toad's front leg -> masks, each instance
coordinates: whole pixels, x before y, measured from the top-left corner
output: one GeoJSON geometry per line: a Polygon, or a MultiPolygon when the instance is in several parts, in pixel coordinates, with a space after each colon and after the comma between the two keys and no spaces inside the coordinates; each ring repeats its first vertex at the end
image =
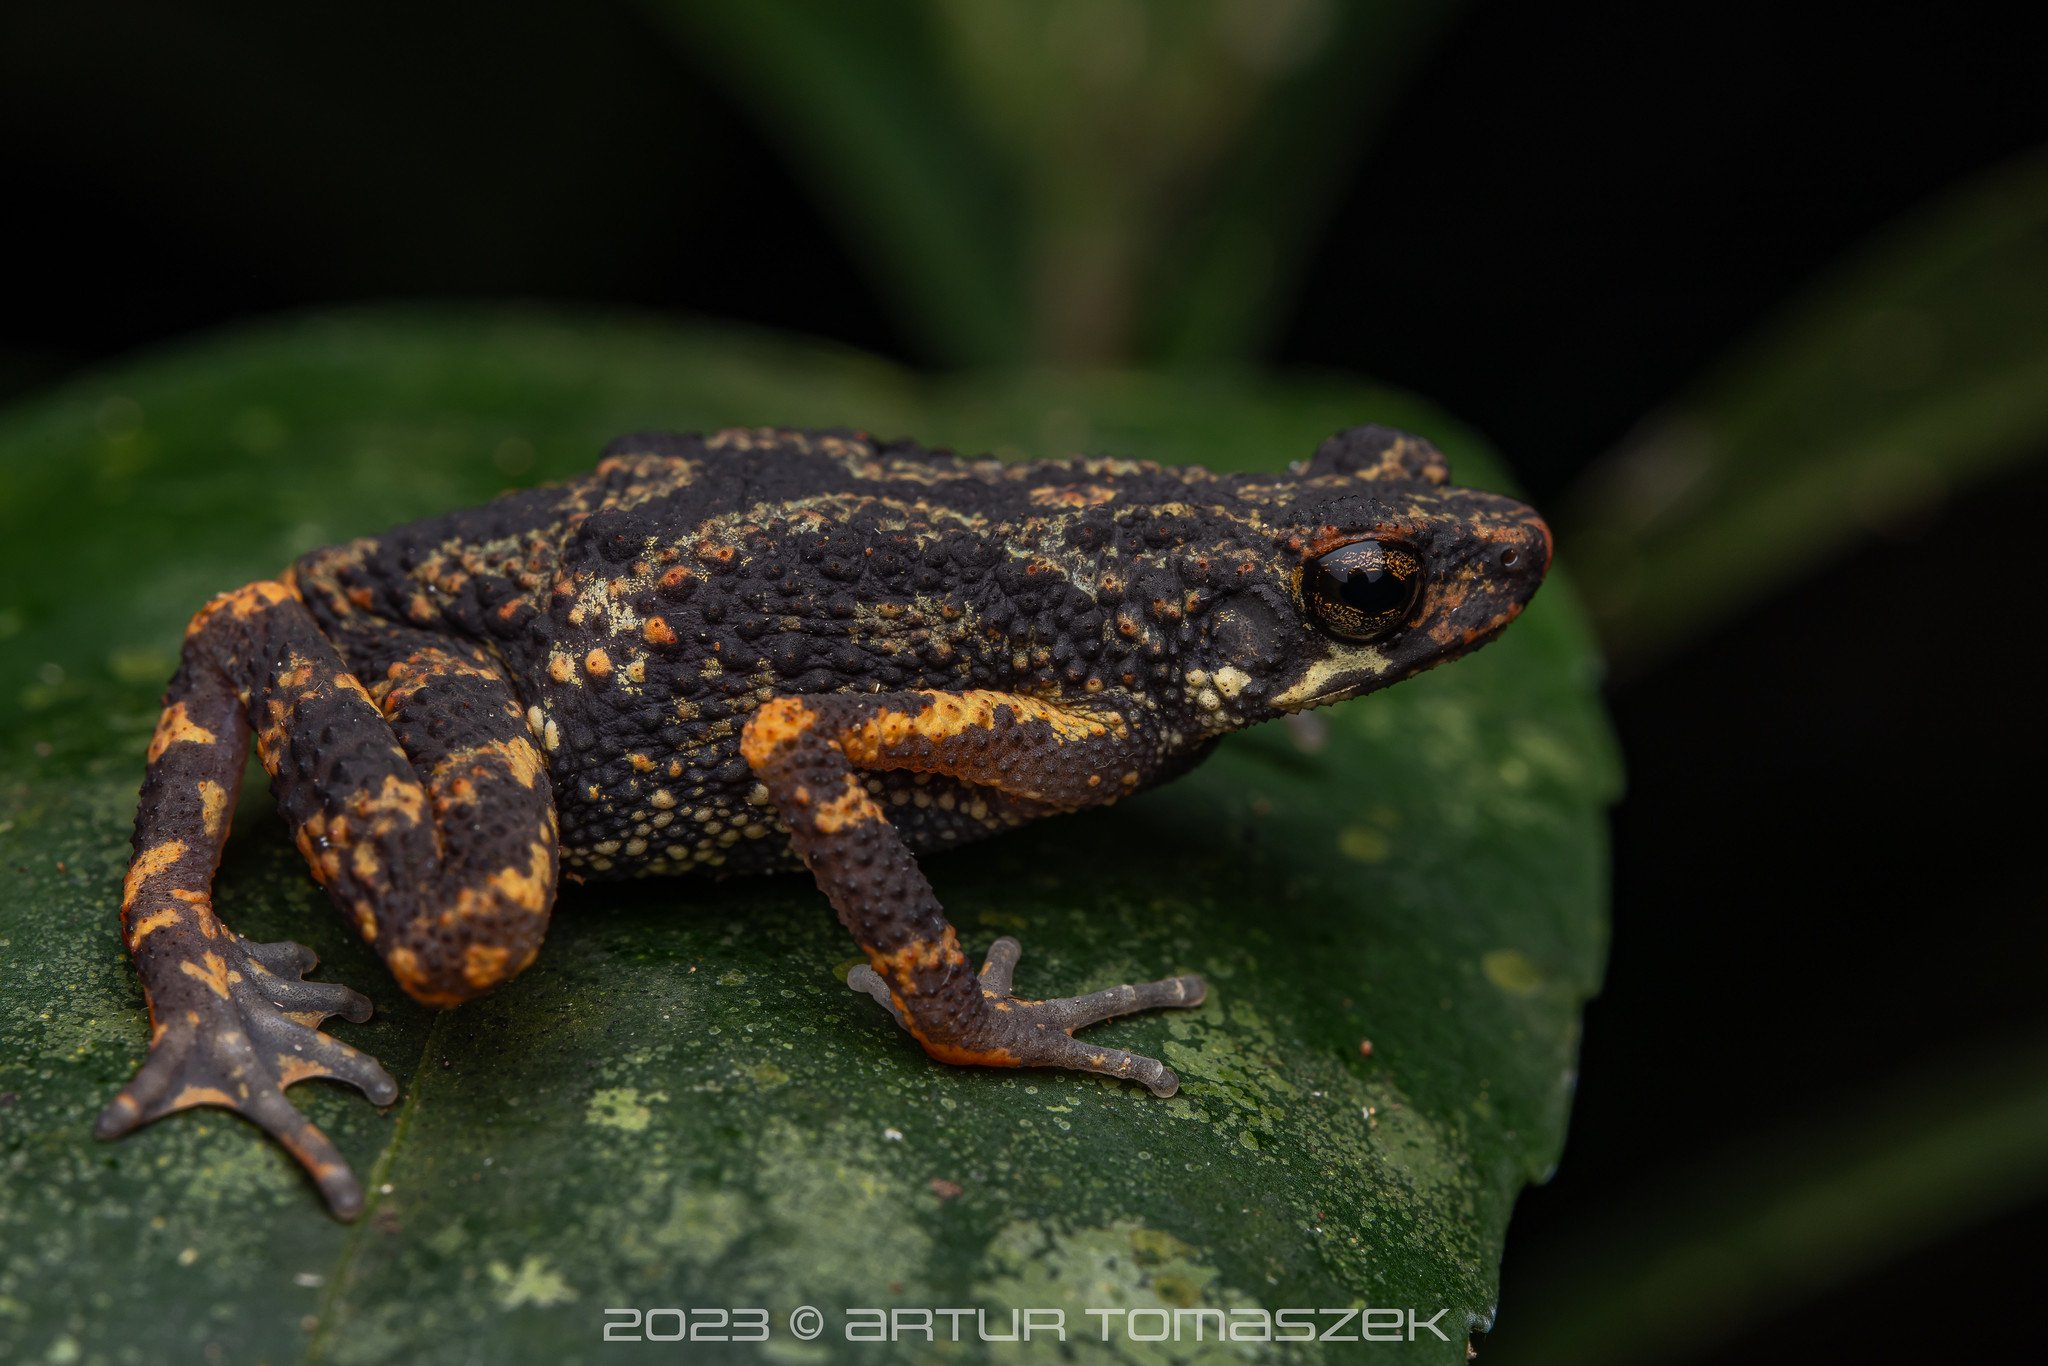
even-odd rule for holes
{"type": "Polygon", "coordinates": [[[904,840],[870,796],[856,769],[939,773],[974,785],[1017,810],[1038,814],[1106,803],[1147,777],[1160,752],[1144,728],[1108,708],[1090,713],[1012,694],[976,692],[773,699],[749,719],[742,750],[790,828],[792,843],[870,960],[848,983],[876,997],[932,1056],[943,1061],[998,1066],[1055,1066],[1136,1079],[1165,1097],[1178,1088],[1176,1074],[1156,1060],[1076,1040],[1074,1030],[1119,1015],[1162,1006],[1196,1006],[1206,993],[1200,976],[1179,976],[1067,998],[1032,1001],[1012,994],[1011,975],[1020,950],[1015,940],[999,939],[977,974],[904,840]]]}

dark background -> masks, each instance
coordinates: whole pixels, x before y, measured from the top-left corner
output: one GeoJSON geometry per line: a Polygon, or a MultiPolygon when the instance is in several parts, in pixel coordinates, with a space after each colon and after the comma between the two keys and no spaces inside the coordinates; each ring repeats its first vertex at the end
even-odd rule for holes
{"type": "MultiPolygon", "coordinates": [[[[792,328],[927,365],[855,265],[837,229],[742,110],[629,5],[360,4],[341,10],[137,2],[13,8],[0,22],[0,176],[16,246],[0,328],[0,397],[153,343],[274,310],[393,298],[512,298],[621,304],[792,328]]],[[[2039,460],[1814,573],[1610,694],[1631,776],[1615,822],[1615,932],[1608,987],[1589,1013],[1579,1105],[1558,1179],[1524,1198],[1509,1239],[1495,1360],[1513,1362],[1518,1287],[1590,1213],[1613,1209],[1744,1131],[1820,1123],[1878,1078],[2048,1021],[2034,775],[2047,771],[2028,655],[2047,477],[2039,460]]],[[[2046,139],[2039,46],[1954,4],[1793,13],[1778,5],[1542,6],[1483,0],[1449,26],[1347,182],[1269,359],[1370,375],[1423,393],[1486,432],[1541,505],[1830,262],[1905,210],[2046,139]]],[[[1701,1358],[1715,1362],[2006,1356],[2039,1329],[2004,1320],[2037,1295],[2048,1208],[2037,1201],[1836,1289],[1701,1358]]],[[[1914,1124],[1913,1096],[1901,1094],[1892,1123],[1914,1124]]]]}

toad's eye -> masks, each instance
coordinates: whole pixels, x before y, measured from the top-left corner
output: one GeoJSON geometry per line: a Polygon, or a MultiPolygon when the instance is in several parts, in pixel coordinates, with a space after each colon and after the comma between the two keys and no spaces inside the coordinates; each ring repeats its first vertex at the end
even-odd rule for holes
{"type": "Polygon", "coordinates": [[[1308,566],[1304,586],[1308,601],[1324,628],[1341,638],[1362,643],[1380,639],[1410,620],[1419,600],[1425,577],[1420,559],[1404,545],[1365,539],[1327,553],[1308,566]]]}

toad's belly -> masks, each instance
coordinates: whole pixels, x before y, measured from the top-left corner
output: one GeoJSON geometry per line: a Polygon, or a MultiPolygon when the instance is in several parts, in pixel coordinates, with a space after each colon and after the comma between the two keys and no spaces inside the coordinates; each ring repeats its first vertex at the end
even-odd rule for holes
{"type": "MultiPolygon", "coordinates": [[[[556,782],[564,870],[584,880],[700,872],[721,875],[798,870],[803,866],[789,845],[787,826],[779,819],[763,788],[747,773],[743,780],[692,785],[679,792],[661,786],[637,787],[611,796],[587,783],[556,782]]],[[[1044,811],[942,775],[883,770],[860,777],[886,818],[915,852],[926,853],[967,844],[1023,823],[1044,811]]]]}

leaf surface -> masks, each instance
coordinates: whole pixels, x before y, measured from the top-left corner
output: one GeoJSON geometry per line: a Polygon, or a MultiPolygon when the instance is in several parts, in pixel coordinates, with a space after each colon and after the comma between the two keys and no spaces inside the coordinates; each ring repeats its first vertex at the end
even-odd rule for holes
{"type": "MultiPolygon", "coordinates": [[[[1462,1361],[1467,1328],[1490,1317],[1505,1226],[1516,1193],[1557,1161],[1570,1096],[1580,1007],[1597,982],[1604,948],[1604,810],[1619,782],[1586,626],[1557,581],[1498,645],[1384,695],[1233,738],[1194,775],[1110,810],[1057,819],[926,864],[973,951],[1004,932],[1023,939],[1022,990],[1052,995],[1180,969],[1209,974],[1208,1005],[1103,1026],[1098,1038],[1166,1058],[1185,1083],[1169,1102],[1098,1077],[940,1067],[842,980],[855,952],[808,879],[672,880],[567,889],[542,959],[507,989],[438,1016],[406,1001],[306,876],[259,780],[247,784],[217,889],[220,914],[252,938],[299,938],[380,1006],[376,1020],[335,1031],[384,1059],[404,1089],[390,1113],[320,1082],[291,1093],[365,1176],[372,1207],[352,1228],[332,1223],[288,1158],[224,1111],[189,1111],[109,1146],[90,1139],[91,1118],[143,1057],[146,1017],[115,926],[141,758],[186,616],[212,592],[273,572],[295,552],[584,468],[611,434],[650,426],[849,425],[1008,454],[1094,451],[1278,470],[1340,425],[1382,419],[1438,437],[1463,482],[1498,485],[1499,470],[1469,436],[1413,401],[1339,382],[1050,376],[926,383],[861,355],[756,335],[517,314],[375,312],[234,333],[85,379],[0,421],[0,950],[0,1358],[609,1361],[606,1308],[759,1306],[774,1315],[774,1356],[837,1360],[847,1309],[905,1307],[1061,1308],[1081,1359],[1189,1359],[1196,1346],[1130,1342],[1121,1310],[1383,1306],[1445,1316],[1388,1359],[1462,1361]],[[785,1326],[804,1303],[825,1311],[827,1338],[804,1345],[785,1326]]],[[[970,1340],[949,1356],[1000,1356],[970,1340]]]]}

